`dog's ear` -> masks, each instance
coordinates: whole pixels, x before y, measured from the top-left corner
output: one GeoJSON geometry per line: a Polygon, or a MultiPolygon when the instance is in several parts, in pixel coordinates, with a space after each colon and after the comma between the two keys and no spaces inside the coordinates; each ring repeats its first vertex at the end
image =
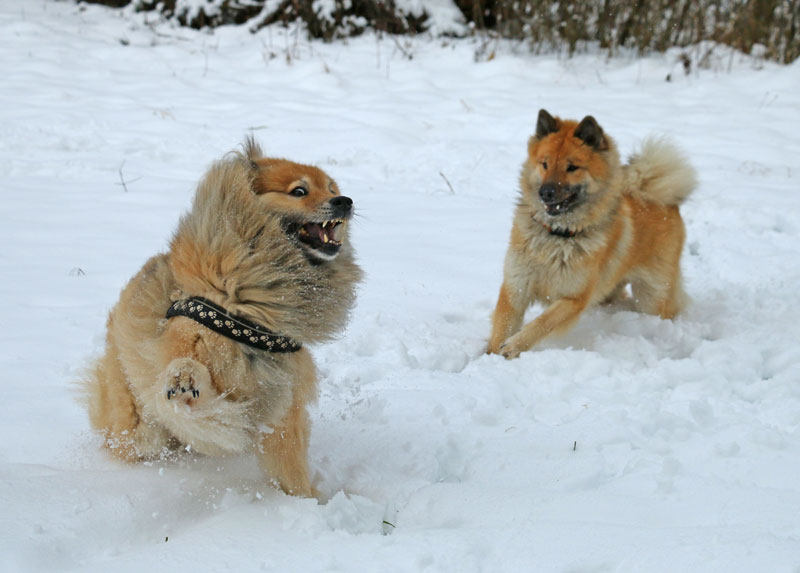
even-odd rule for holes
{"type": "Polygon", "coordinates": [[[258,143],[256,142],[254,137],[251,135],[246,137],[243,146],[243,155],[249,163],[251,168],[258,169],[258,165],[255,160],[263,157],[263,153],[258,143]]]}
{"type": "Polygon", "coordinates": [[[559,122],[554,118],[544,109],[540,109],[538,116],[535,137],[541,139],[552,133],[558,132],[559,122]]]}
{"type": "Polygon", "coordinates": [[[264,193],[262,177],[262,167],[256,160],[263,158],[263,154],[261,148],[252,135],[246,137],[242,145],[242,153],[238,155],[241,159],[244,167],[248,169],[251,182],[251,189],[254,194],[259,195],[264,193]]]}
{"type": "Polygon", "coordinates": [[[577,138],[581,140],[587,145],[598,151],[604,151],[608,149],[608,143],[603,131],[595,119],[591,116],[586,116],[578,125],[573,134],[577,138]]]}

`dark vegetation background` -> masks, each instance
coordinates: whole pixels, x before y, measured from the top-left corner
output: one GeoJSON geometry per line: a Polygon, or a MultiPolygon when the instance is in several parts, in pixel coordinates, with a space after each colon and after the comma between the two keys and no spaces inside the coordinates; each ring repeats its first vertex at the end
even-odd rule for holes
{"type": "MultiPolygon", "coordinates": [[[[612,55],[620,49],[635,49],[641,54],[697,44],[706,40],[729,45],[746,53],[788,64],[800,56],[800,0],[594,0],[582,1],[542,0],[440,0],[454,2],[464,18],[464,34],[525,41],[534,52],[565,48],[570,55],[584,46],[596,44],[612,55]]],[[[208,0],[197,9],[189,9],[177,0],[82,0],[119,8],[130,5],[137,11],[157,11],[165,17],[194,28],[213,27],[225,24],[248,24],[253,32],[272,24],[286,24],[301,21],[311,37],[327,40],[357,35],[368,29],[395,34],[414,34],[423,32],[430,26],[424,0],[416,3],[422,10],[411,9],[409,4],[392,0],[226,0],[208,0]]]]}

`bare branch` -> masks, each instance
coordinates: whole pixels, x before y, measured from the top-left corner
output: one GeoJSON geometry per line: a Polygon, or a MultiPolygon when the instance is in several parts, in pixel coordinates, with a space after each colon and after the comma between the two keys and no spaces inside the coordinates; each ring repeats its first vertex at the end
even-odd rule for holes
{"type": "MultiPolygon", "coordinates": [[[[120,184],[123,188],[126,193],[128,192],[127,185],[122,172],[122,169],[125,163],[124,159],[120,166],[118,171],[120,179],[120,184]]],[[[140,177],[134,179],[127,182],[132,183],[137,181],[142,178],[140,177]]]]}
{"type": "Polygon", "coordinates": [[[455,191],[453,187],[448,179],[441,170],[439,173],[440,175],[444,180],[450,190],[451,194],[455,194],[455,191]]]}

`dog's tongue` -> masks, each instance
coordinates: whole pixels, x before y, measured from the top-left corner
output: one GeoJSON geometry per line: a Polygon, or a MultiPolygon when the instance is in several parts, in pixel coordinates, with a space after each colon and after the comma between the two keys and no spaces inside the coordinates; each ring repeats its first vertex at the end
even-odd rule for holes
{"type": "Polygon", "coordinates": [[[303,228],[306,233],[311,237],[318,240],[324,244],[331,243],[338,246],[340,231],[344,224],[339,222],[328,222],[324,224],[314,222],[310,222],[305,224],[303,228]]]}
{"type": "Polygon", "coordinates": [[[335,229],[337,225],[329,225],[325,229],[321,224],[312,222],[305,225],[306,232],[311,236],[316,238],[321,242],[326,243],[336,240],[336,233],[335,229]]]}
{"type": "Polygon", "coordinates": [[[321,241],[323,241],[323,236],[324,232],[321,224],[315,223],[306,223],[305,228],[306,232],[313,237],[317,238],[321,241]]]}

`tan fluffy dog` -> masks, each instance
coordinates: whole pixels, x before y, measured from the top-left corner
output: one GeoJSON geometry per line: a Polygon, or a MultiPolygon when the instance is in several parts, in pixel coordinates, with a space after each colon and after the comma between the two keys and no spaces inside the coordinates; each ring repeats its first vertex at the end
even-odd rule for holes
{"type": "Polygon", "coordinates": [[[673,146],[662,140],[647,140],[638,154],[622,167],[615,145],[590,115],[580,122],[557,119],[541,109],[535,134],[528,143],[528,156],[521,173],[521,194],[516,210],[504,268],[504,279],[496,307],[488,350],[512,359],[535,345],[552,333],[565,331],[574,325],[583,310],[593,304],[626,300],[628,284],[634,297],[628,301],[636,310],[672,319],[681,309],[685,301],[679,263],[686,232],[677,206],[691,193],[696,183],[694,170],[673,146]],[[536,300],[547,306],[542,314],[521,328],[525,310],[536,300]]]}
{"type": "Polygon", "coordinates": [[[91,423],[104,434],[109,451],[126,461],[158,457],[168,449],[187,445],[198,452],[212,455],[257,450],[265,472],[289,494],[313,496],[307,464],[309,422],[305,406],[316,397],[316,375],[311,356],[305,346],[294,352],[274,352],[252,347],[210,329],[186,316],[164,317],[173,302],[200,296],[239,316],[300,344],[329,340],[343,328],[355,299],[355,285],[362,277],[347,239],[346,224],[352,213],[352,200],[339,194],[337,184],[320,169],[280,159],[263,158],[259,147],[249,139],[242,153],[234,153],[213,165],[199,184],[191,210],[182,217],[167,253],[152,257],[124,289],[108,320],[105,354],[95,365],[85,384],[91,423]]]}

